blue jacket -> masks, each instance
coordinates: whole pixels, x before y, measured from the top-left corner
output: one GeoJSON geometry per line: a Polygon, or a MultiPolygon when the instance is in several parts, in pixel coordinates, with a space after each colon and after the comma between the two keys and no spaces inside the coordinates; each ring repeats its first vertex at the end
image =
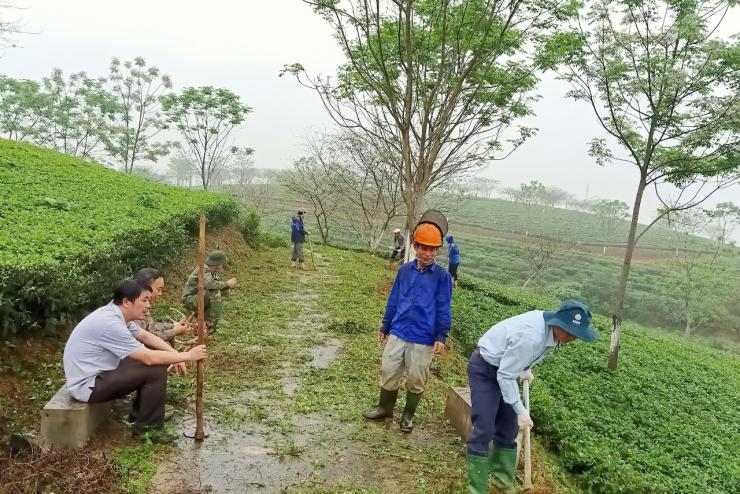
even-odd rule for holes
{"type": "Polygon", "coordinates": [[[299,216],[301,215],[297,215],[292,218],[291,237],[291,242],[296,243],[301,243],[305,242],[305,238],[306,232],[304,228],[303,219],[299,216]]]}
{"type": "Polygon", "coordinates": [[[434,264],[420,271],[416,267],[416,260],[400,266],[386,305],[381,331],[386,334],[392,334],[408,342],[433,346],[436,340],[445,343],[451,324],[452,281],[449,273],[438,265],[434,264]]]}
{"type": "Polygon", "coordinates": [[[449,264],[460,264],[460,255],[459,248],[455,242],[449,243],[449,254],[448,256],[449,264]]]}

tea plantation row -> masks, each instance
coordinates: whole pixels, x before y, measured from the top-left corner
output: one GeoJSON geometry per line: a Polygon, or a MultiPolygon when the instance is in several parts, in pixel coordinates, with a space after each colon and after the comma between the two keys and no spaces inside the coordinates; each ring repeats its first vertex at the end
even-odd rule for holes
{"type": "Polygon", "coordinates": [[[104,302],[110,295],[111,282],[143,266],[160,266],[167,260],[176,256],[197,231],[199,215],[205,212],[209,226],[229,223],[238,213],[238,203],[225,195],[197,192],[159,184],[31,145],[0,139],[0,336],[12,335],[21,328],[42,329],[78,317],[81,311],[104,302]]]}
{"type": "MultiPolygon", "coordinates": [[[[736,355],[703,347],[666,333],[626,323],[623,330],[619,369],[613,374],[606,369],[610,321],[598,315],[594,321],[602,336],[594,345],[579,342],[554,350],[548,358],[534,369],[536,379],[532,385],[531,406],[537,434],[584,488],[599,493],[718,493],[740,492],[740,377],[740,358],[736,355]]],[[[464,278],[454,298],[453,334],[464,344],[466,353],[475,346],[477,340],[492,324],[512,315],[534,309],[557,308],[558,300],[520,290],[464,278]]]]}

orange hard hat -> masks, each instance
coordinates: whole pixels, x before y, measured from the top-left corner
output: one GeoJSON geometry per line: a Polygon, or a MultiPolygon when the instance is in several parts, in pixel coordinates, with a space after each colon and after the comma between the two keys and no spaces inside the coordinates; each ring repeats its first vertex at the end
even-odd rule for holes
{"type": "Polygon", "coordinates": [[[438,247],[442,246],[442,236],[440,231],[437,227],[430,223],[421,223],[416,229],[414,233],[414,242],[424,245],[434,247],[438,247]]]}

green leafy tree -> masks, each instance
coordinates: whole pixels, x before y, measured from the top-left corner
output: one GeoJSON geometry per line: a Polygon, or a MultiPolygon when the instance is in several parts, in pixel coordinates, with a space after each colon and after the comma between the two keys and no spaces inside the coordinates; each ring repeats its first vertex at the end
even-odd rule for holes
{"type": "Polygon", "coordinates": [[[185,140],[185,148],[198,168],[203,188],[208,190],[212,182],[224,167],[227,159],[233,148],[230,144],[231,133],[241,124],[252,110],[249,106],[242,104],[239,96],[227,89],[206,86],[197,88],[186,88],[179,94],[169,94],[161,97],[161,103],[167,117],[167,121],[177,128],[185,140]]]}
{"type": "Polygon", "coordinates": [[[394,156],[394,166],[400,182],[406,212],[405,231],[412,231],[420,214],[426,193],[455,176],[476,170],[494,159],[505,157],[532,135],[535,129],[516,125],[517,120],[530,114],[539,65],[532,55],[555,20],[565,16],[564,2],[545,0],[534,2],[519,0],[470,0],[466,1],[404,0],[367,2],[359,0],[325,1],[307,1],[330,25],[347,61],[338,70],[336,78],[309,75],[301,64],[286,66],[283,72],[295,75],[301,83],[317,92],[330,116],[339,124],[378,149],[378,154],[394,156]]]}
{"type": "Polygon", "coordinates": [[[132,173],[136,162],[140,160],[154,161],[167,154],[172,144],[168,142],[155,142],[154,138],[166,127],[165,117],[161,112],[160,99],[172,86],[169,76],[161,73],[156,66],[147,66],[144,57],[137,57],[132,60],[122,62],[117,58],[112,59],[108,79],[108,87],[118,105],[119,109],[108,148],[108,152],[114,160],[120,164],[126,173],[132,173]]]}
{"type": "Polygon", "coordinates": [[[50,105],[49,96],[42,92],[39,83],[29,80],[19,80],[0,75],[0,131],[9,139],[23,141],[33,141],[41,125],[45,108],[50,105]]]}
{"type": "Polygon", "coordinates": [[[54,69],[49,77],[43,78],[41,85],[47,105],[40,109],[41,121],[35,133],[35,141],[39,144],[73,156],[89,159],[99,158],[102,148],[107,147],[111,134],[111,125],[119,108],[110,93],[105,89],[103,80],[89,78],[85,72],[73,73],[66,80],[61,69],[54,69]]]}
{"type": "Polygon", "coordinates": [[[613,160],[635,166],[638,177],[625,256],[613,307],[613,326],[608,368],[617,369],[620,333],[627,285],[634,248],[639,239],[663,214],[695,207],[717,190],[738,182],[738,129],[740,125],[740,46],[736,40],[731,43],[715,38],[716,27],[724,18],[734,1],[595,0],[588,3],[583,17],[573,25],[573,33],[564,33],[551,40],[551,53],[561,50],[564,54],[561,76],[573,86],[568,96],[589,103],[609,139],[594,139],[589,151],[600,165],[613,160]],[[644,194],[651,187],[665,205],[654,221],[638,233],[638,221],[644,194]],[[616,143],[619,153],[612,150],[612,143],[616,143]]]}

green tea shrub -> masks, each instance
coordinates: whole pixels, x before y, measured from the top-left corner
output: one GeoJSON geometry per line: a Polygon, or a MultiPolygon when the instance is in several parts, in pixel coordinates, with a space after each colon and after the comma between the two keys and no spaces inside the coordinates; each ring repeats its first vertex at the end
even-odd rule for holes
{"type": "MultiPolygon", "coordinates": [[[[551,355],[533,369],[536,377],[531,389],[531,410],[536,433],[549,449],[557,453],[557,460],[586,491],[598,493],[649,493],[680,494],[738,492],[740,455],[740,357],[730,352],[715,350],[673,334],[624,322],[622,332],[619,370],[614,373],[607,371],[610,319],[597,315],[593,321],[602,338],[594,344],[577,342],[551,351],[551,355]]],[[[453,300],[453,336],[463,343],[463,350],[467,356],[482,334],[494,324],[508,317],[533,309],[556,309],[560,300],[469,278],[461,278],[453,300]]]]}
{"type": "Polygon", "coordinates": [[[21,330],[30,331],[49,329],[78,318],[88,309],[108,301],[114,281],[146,266],[161,267],[177,256],[197,232],[200,214],[206,215],[210,227],[231,223],[238,213],[237,203],[228,196],[158,184],[139,177],[127,175],[90,163],[32,145],[0,139],[0,336],[6,337],[21,330]]]}

